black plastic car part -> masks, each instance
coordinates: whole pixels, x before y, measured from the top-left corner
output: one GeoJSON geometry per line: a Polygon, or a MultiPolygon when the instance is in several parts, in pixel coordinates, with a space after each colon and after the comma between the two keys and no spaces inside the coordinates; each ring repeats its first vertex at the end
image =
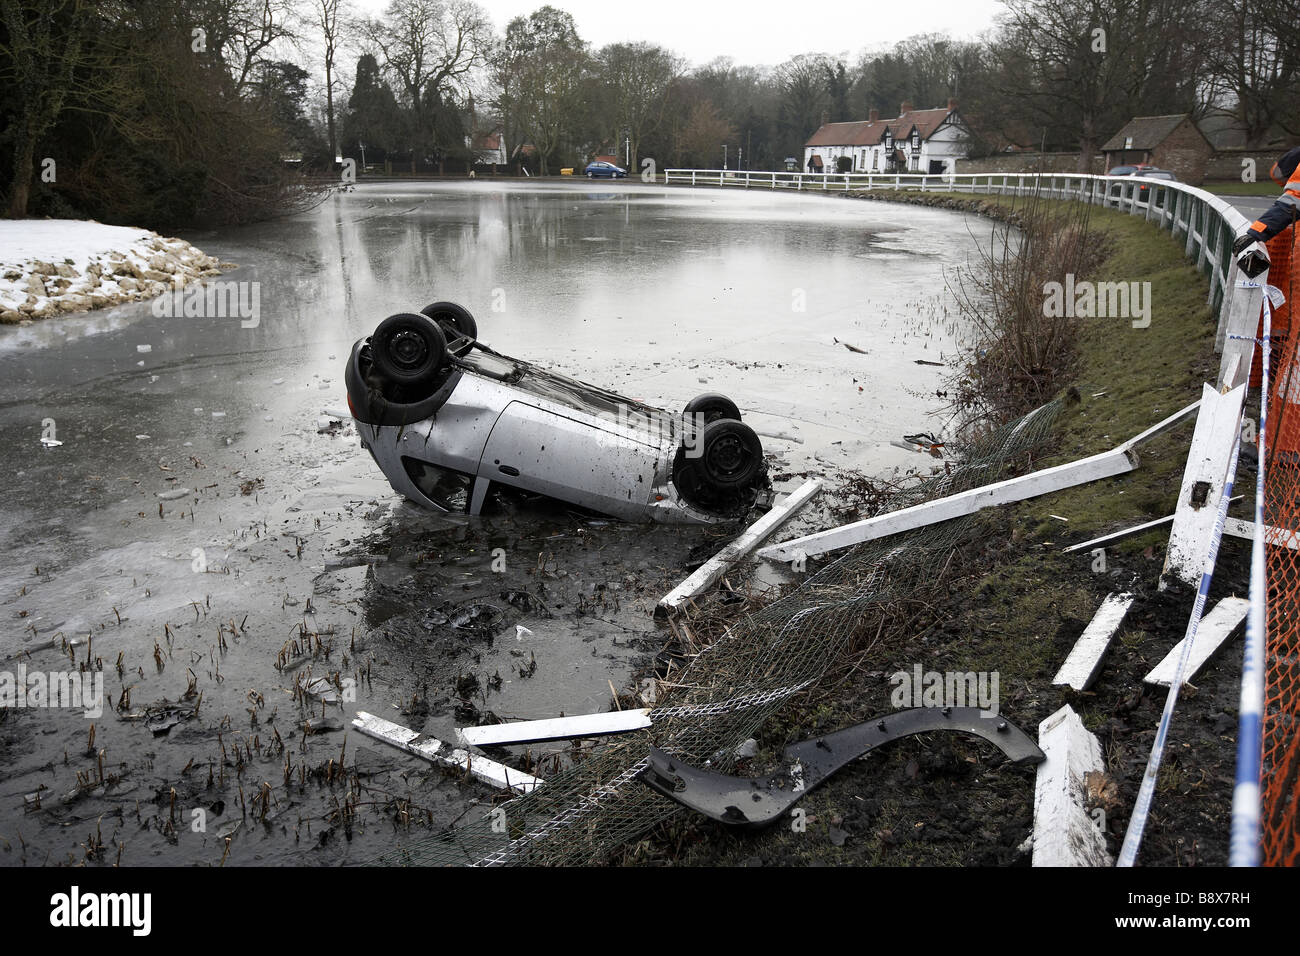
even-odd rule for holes
{"type": "Polygon", "coordinates": [[[414,393],[389,384],[374,372],[368,339],[355,342],[345,368],[345,382],[350,410],[357,421],[368,424],[389,426],[408,425],[430,417],[446,403],[463,374],[460,369],[451,368],[446,371],[445,377],[431,389],[425,387],[424,394],[414,393]]]}
{"type": "Polygon", "coordinates": [[[1000,716],[985,717],[979,708],[920,708],[896,711],[864,723],[789,746],[783,751],[783,769],[759,778],[743,778],[699,769],[652,747],[648,767],[637,776],[642,783],[685,806],[725,824],[748,828],[762,828],[785,816],[795,803],[842,767],[879,746],[905,736],[935,731],[956,731],[978,736],[996,745],[1013,763],[1038,764],[1046,757],[1036,744],[1016,726],[1000,716]]]}

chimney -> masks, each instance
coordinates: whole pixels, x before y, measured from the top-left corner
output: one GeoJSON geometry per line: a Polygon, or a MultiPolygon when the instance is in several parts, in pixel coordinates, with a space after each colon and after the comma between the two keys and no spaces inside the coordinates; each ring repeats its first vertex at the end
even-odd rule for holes
{"type": "Polygon", "coordinates": [[[948,98],[948,108],[949,112],[955,111],[957,108],[957,100],[954,98],[948,98]]]}
{"type": "Polygon", "coordinates": [[[828,124],[829,120],[829,116],[828,112],[824,110],[821,116],[821,125],[824,126],[828,124]]]}
{"type": "Polygon", "coordinates": [[[913,107],[912,101],[908,100],[904,100],[900,106],[900,116],[912,111],[913,107]]]}
{"type": "Polygon", "coordinates": [[[869,122],[876,123],[879,119],[879,109],[870,109],[869,112],[869,122]]]}

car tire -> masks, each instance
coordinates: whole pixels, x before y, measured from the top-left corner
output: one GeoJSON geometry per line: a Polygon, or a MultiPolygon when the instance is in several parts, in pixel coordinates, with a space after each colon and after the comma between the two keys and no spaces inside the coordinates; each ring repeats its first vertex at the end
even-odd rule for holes
{"type": "Polygon", "coordinates": [[[399,313],[384,319],[371,337],[371,354],[375,370],[386,381],[405,390],[416,390],[433,384],[446,364],[448,356],[445,337],[438,323],[426,315],[417,313],[399,313]]]}
{"type": "MultiPolygon", "coordinates": [[[[464,336],[472,340],[477,340],[477,327],[475,319],[468,309],[456,303],[445,301],[428,304],[421,310],[421,314],[427,316],[444,328],[444,337],[447,338],[445,327],[450,326],[453,333],[457,336],[464,336]]],[[[468,353],[473,347],[473,341],[463,343],[453,351],[458,356],[468,353]]]]}
{"type": "Polygon", "coordinates": [[[683,418],[689,421],[693,416],[698,415],[702,416],[704,425],[719,419],[731,419],[741,421],[741,414],[735,403],[724,395],[716,393],[706,393],[697,396],[687,403],[683,411],[683,418]]]}
{"type": "Polygon", "coordinates": [[[592,172],[588,171],[586,174],[589,179],[594,179],[596,175],[592,172]]]}
{"type": "Polygon", "coordinates": [[[706,425],[701,436],[701,454],[697,465],[699,477],[710,487],[718,491],[728,491],[748,488],[762,475],[764,466],[761,443],[752,428],[734,419],[719,419],[706,425]]]}

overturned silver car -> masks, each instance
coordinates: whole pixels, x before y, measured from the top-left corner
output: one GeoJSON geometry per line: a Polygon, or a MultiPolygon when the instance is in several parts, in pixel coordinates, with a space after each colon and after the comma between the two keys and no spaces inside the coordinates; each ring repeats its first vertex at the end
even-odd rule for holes
{"type": "Polygon", "coordinates": [[[400,313],[383,320],[372,335],[355,343],[344,371],[349,405],[362,441],[397,492],[430,509],[480,514],[495,484],[539,494],[619,518],[636,521],[708,523],[744,514],[768,484],[761,443],[731,400],[717,394],[700,395],[675,414],[501,354],[477,341],[477,326],[470,312],[457,304],[439,301],[416,313],[400,313]]]}

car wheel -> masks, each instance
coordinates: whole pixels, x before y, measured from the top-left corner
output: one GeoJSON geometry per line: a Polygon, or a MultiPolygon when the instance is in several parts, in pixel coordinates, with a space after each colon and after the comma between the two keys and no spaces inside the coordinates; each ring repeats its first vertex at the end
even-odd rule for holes
{"type": "Polygon", "coordinates": [[[698,418],[706,425],[720,419],[741,420],[741,414],[735,403],[724,395],[713,393],[707,393],[698,396],[689,401],[683,411],[683,417],[688,423],[693,422],[698,418]]]}
{"type": "MultiPolygon", "coordinates": [[[[471,340],[477,340],[477,328],[475,319],[467,309],[456,303],[441,301],[428,305],[421,310],[421,314],[427,316],[451,333],[447,338],[467,337],[471,340]]],[[[453,350],[455,355],[464,355],[472,349],[472,341],[464,341],[453,350]]]]}
{"type": "Polygon", "coordinates": [[[706,425],[703,431],[699,470],[704,481],[711,487],[720,491],[745,488],[759,478],[763,468],[762,447],[757,435],[750,427],[736,420],[720,419],[706,425]]]}
{"type": "Polygon", "coordinates": [[[371,353],[374,367],[383,379],[405,389],[413,389],[432,384],[446,364],[447,357],[446,340],[437,322],[425,315],[413,313],[400,313],[387,318],[380,324],[371,338],[371,353]]]}
{"type": "Polygon", "coordinates": [[[589,178],[595,179],[595,175],[594,173],[589,171],[586,175],[589,178]]]}

